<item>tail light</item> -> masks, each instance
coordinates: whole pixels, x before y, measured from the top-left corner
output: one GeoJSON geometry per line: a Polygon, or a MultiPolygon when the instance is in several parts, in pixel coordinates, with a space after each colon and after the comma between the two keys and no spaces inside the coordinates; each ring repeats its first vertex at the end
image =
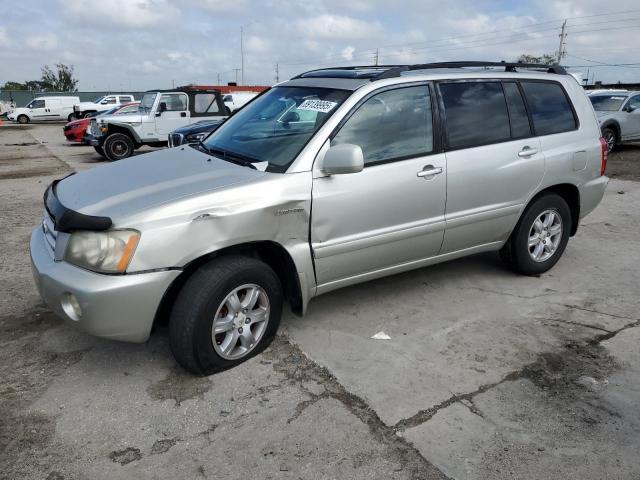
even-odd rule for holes
{"type": "Polygon", "coordinates": [[[600,137],[601,149],[601,176],[604,176],[606,171],[607,162],[608,154],[608,146],[606,140],[602,137],[600,137]]]}

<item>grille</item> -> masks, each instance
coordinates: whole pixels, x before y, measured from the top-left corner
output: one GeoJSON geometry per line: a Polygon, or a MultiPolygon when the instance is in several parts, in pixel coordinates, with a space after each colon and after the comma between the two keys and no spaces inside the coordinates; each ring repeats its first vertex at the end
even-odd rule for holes
{"type": "Polygon", "coordinates": [[[169,147],[173,147],[181,145],[183,142],[183,135],[181,134],[173,133],[169,135],[169,137],[168,141],[169,147]]]}
{"type": "Polygon", "coordinates": [[[42,227],[47,245],[50,247],[52,255],[55,251],[56,244],[58,232],[55,229],[54,223],[46,211],[45,210],[44,217],[42,227]]]}

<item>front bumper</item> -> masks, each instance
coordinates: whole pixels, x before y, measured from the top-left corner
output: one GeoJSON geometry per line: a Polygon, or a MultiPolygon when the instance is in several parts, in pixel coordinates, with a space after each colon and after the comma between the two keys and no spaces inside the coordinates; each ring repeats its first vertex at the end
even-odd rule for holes
{"type": "Polygon", "coordinates": [[[148,339],[156,312],[165,292],[180,272],[175,270],[161,271],[137,274],[109,275],[100,274],[79,268],[63,261],[55,261],[47,246],[42,227],[38,226],[32,233],[30,245],[32,270],[35,282],[41,297],[54,313],[76,327],[92,335],[116,340],[141,343],[148,339]],[[72,318],[63,305],[66,297],[69,293],[75,296],[83,311],[80,317],[72,318]]]}
{"type": "Polygon", "coordinates": [[[97,137],[90,133],[88,129],[87,130],[83,137],[83,142],[87,144],[87,145],[96,146],[101,146],[101,144],[100,139],[104,137],[97,137]]]}
{"type": "Polygon", "coordinates": [[[84,141],[85,129],[79,129],[75,130],[71,129],[63,132],[67,140],[67,141],[76,142],[80,142],[80,143],[84,141]]]}

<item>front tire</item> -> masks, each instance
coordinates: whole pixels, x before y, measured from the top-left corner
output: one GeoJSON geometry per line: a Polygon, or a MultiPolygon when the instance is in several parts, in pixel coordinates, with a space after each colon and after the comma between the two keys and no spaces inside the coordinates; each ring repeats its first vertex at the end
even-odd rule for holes
{"type": "Polygon", "coordinates": [[[131,139],[128,135],[121,133],[113,133],[107,137],[102,146],[106,158],[111,161],[120,160],[132,156],[135,150],[133,141],[131,139]]]}
{"type": "Polygon", "coordinates": [[[74,115],[73,113],[68,115],[67,120],[69,122],[73,121],[75,118],[75,113],[74,115]]]}
{"type": "Polygon", "coordinates": [[[216,259],[195,271],[182,288],[173,306],[169,322],[169,337],[171,349],[176,360],[182,367],[194,374],[207,375],[234,367],[259,353],[267,347],[275,335],[280,321],[283,297],[281,284],[275,272],[266,264],[256,259],[242,256],[230,256],[216,259]]]}
{"type": "Polygon", "coordinates": [[[104,158],[106,158],[105,152],[101,146],[94,146],[94,150],[101,156],[104,158]]]}
{"type": "Polygon", "coordinates": [[[572,226],[571,212],[567,203],[562,197],[556,194],[548,193],[533,201],[527,208],[518,222],[510,238],[500,252],[502,258],[508,266],[517,272],[526,275],[539,275],[551,269],[561,257],[567,245],[572,226]]]}
{"type": "Polygon", "coordinates": [[[28,116],[23,114],[18,116],[17,120],[19,124],[28,124],[30,120],[28,116]]]}
{"type": "Polygon", "coordinates": [[[602,130],[602,135],[607,145],[607,152],[609,153],[613,151],[616,147],[618,143],[618,137],[616,132],[612,127],[607,127],[602,130]]]}

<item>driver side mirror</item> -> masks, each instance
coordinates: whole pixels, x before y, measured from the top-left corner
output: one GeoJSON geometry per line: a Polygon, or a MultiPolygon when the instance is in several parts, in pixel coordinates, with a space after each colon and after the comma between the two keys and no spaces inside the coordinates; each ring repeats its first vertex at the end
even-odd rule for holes
{"type": "Polygon", "coordinates": [[[281,122],[284,124],[286,124],[294,122],[298,122],[300,119],[299,113],[291,111],[287,113],[282,117],[281,122]]]}
{"type": "Polygon", "coordinates": [[[364,166],[364,159],[362,150],[360,146],[351,144],[340,144],[329,148],[324,157],[322,164],[322,171],[330,175],[341,174],[357,173],[363,170],[364,166]]]}
{"type": "Polygon", "coordinates": [[[106,100],[104,100],[100,102],[103,106],[104,105],[108,104],[108,101],[106,100]]]}
{"type": "Polygon", "coordinates": [[[167,106],[166,102],[160,102],[156,116],[160,116],[163,112],[167,111],[167,106]]]}
{"type": "Polygon", "coordinates": [[[635,107],[631,105],[627,105],[624,109],[626,112],[630,113],[636,110],[636,107],[635,107]]]}

